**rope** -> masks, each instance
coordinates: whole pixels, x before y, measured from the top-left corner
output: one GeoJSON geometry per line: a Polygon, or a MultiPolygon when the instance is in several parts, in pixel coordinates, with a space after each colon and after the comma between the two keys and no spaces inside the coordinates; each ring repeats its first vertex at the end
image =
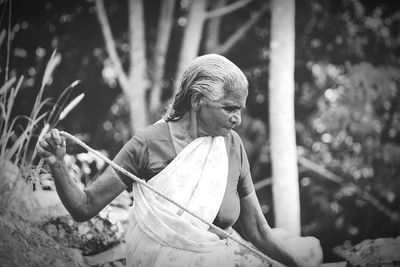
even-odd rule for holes
{"type": "Polygon", "coordinates": [[[236,242],[249,250],[261,258],[269,263],[273,266],[282,266],[277,262],[266,256],[257,250],[251,247],[247,244],[236,238],[226,231],[211,223],[210,223],[193,212],[187,209],[180,204],[166,196],[162,193],[148,185],[145,181],[139,178],[112,161],[103,155],[99,152],[93,149],[87,145],[79,139],[72,135],[64,131],[60,131],[60,134],[65,137],[68,138],[106,162],[115,169],[126,175],[138,183],[170,202],[207,225],[214,230],[216,230],[221,233],[226,237],[236,242]]]}

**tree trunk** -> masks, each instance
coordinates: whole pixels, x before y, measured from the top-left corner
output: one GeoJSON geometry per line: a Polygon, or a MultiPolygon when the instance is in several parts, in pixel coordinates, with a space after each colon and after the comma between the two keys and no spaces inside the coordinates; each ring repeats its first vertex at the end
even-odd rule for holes
{"type": "Polygon", "coordinates": [[[153,85],[151,90],[150,105],[150,111],[152,116],[158,116],[157,111],[160,107],[161,103],[161,94],[163,86],[163,79],[166,59],[173,21],[173,17],[175,4],[176,0],[165,0],[161,2],[160,16],[158,24],[156,45],[155,52],[153,59],[152,72],[152,77],[153,85]]]}
{"type": "Polygon", "coordinates": [[[148,112],[146,100],[146,91],[149,85],[149,80],[147,76],[146,45],[146,40],[144,32],[145,31],[144,12],[143,4],[142,0],[129,0],[129,16],[130,44],[131,48],[130,53],[130,61],[129,84],[129,88],[124,88],[130,104],[131,125],[133,134],[137,132],[137,130],[144,128],[148,122],[147,115],[148,117],[148,112]]]}
{"type": "Polygon", "coordinates": [[[180,49],[179,61],[176,76],[174,88],[174,94],[178,89],[179,82],[185,70],[191,62],[198,54],[199,49],[204,25],[206,18],[206,8],[207,0],[192,0],[190,4],[189,11],[187,18],[187,24],[185,28],[184,33],[181,50],[180,49]]]}
{"type": "MultiPolygon", "coordinates": [[[[206,38],[205,45],[205,49],[207,53],[211,53],[220,43],[219,39],[220,33],[220,28],[222,20],[222,16],[217,16],[219,17],[212,18],[208,21],[207,26],[206,38]]],[[[216,9],[223,7],[226,5],[227,0],[218,0],[212,2],[212,7],[216,9]]]]}
{"type": "Polygon", "coordinates": [[[133,135],[138,130],[145,127],[148,122],[147,117],[148,111],[146,103],[146,93],[149,83],[147,75],[146,46],[146,41],[144,33],[144,13],[142,0],[129,0],[129,39],[131,48],[130,51],[130,69],[128,74],[125,73],[117,53],[115,42],[111,32],[103,1],[101,0],[96,0],[96,12],[99,20],[106,45],[107,51],[113,63],[114,68],[117,73],[118,80],[123,92],[129,103],[130,111],[131,130],[133,135]]]}
{"type": "Polygon", "coordinates": [[[145,90],[147,87],[148,81],[143,79],[132,79],[129,84],[128,89],[132,89],[128,91],[125,89],[127,92],[125,95],[129,103],[130,122],[132,134],[134,134],[139,130],[144,128],[148,123],[147,114],[148,116],[148,109],[146,103],[146,99],[145,90]]]}
{"type": "Polygon", "coordinates": [[[283,228],[287,230],[296,236],[300,236],[300,212],[299,193],[296,144],[295,135],[294,100],[294,54],[295,26],[294,22],[295,14],[295,4],[294,0],[272,0],[271,11],[272,20],[271,23],[271,41],[270,46],[271,50],[270,67],[269,94],[270,137],[273,180],[273,196],[275,220],[275,226],[283,228]]]}

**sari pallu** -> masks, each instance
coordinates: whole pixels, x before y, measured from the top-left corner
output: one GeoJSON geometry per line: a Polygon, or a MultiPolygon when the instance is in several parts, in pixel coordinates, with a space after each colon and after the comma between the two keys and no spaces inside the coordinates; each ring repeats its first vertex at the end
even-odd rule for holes
{"type": "MultiPolygon", "coordinates": [[[[233,251],[229,248],[227,240],[222,240],[215,234],[208,231],[209,226],[182,210],[178,207],[138,183],[133,183],[133,190],[134,202],[130,212],[130,222],[126,237],[127,249],[127,266],[234,266],[233,251]]],[[[210,223],[213,222],[219,210],[225,191],[228,173],[228,157],[223,137],[199,137],[185,147],[169,165],[157,175],[148,181],[148,184],[169,198],[173,199],[187,209],[193,212],[210,223]]]]}

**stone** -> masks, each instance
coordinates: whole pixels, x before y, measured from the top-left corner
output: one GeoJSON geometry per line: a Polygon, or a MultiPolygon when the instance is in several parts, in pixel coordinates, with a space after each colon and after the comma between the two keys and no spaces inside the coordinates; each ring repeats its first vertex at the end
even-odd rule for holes
{"type": "Polygon", "coordinates": [[[334,248],[334,253],[343,258],[347,261],[348,265],[346,266],[358,266],[362,267],[383,266],[400,266],[400,236],[396,238],[388,238],[368,239],[361,242],[353,246],[348,242],[343,245],[334,248]]]}

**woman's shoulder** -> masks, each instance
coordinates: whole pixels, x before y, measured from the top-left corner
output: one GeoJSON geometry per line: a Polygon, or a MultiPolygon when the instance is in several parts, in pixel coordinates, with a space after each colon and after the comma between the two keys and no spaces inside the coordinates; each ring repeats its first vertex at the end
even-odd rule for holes
{"type": "Polygon", "coordinates": [[[238,133],[233,130],[231,130],[231,131],[225,138],[227,144],[232,147],[237,147],[241,146],[242,142],[242,140],[238,133]]]}
{"type": "Polygon", "coordinates": [[[146,127],[138,131],[135,135],[136,138],[139,138],[147,141],[152,140],[169,140],[169,134],[170,136],[169,130],[168,123],[164,121],[159,121],[146,127]]]}

